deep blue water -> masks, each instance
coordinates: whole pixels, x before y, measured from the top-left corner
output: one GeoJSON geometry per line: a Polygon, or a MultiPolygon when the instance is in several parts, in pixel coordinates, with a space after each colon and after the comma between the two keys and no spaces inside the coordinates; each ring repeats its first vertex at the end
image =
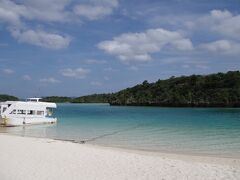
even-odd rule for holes
{"type": "Polygon", "coordinates": [[[39,125],[20,127],[1,128],[0,132],[6,132],[19,135],[43,137],[81,141],[84,140],[88,143],[101,145],[144,150],[169,152],[180,153],[190,153],[229,157],[240,157],[240,109],[220,108],[172,108],[150,107],[130,107],[110,106],[107,104],[59,104],[55,114],[58,119],[58,123],[54,125],[39,125]]]}

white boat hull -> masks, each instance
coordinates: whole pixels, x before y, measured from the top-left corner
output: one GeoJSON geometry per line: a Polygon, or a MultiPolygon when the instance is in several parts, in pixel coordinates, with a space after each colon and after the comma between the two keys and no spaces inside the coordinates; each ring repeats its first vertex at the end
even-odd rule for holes
{"type": "Polygon", "coordinates": [[[23,125],[40,124],[51,123],[55,123],[57,122],[57,118],[41,117],[0,117],[0,124],[4,126],[19,126],[23,125]]]}
{"type": "Polygon", "coordinates": [[[53,109],[57,109],[57,105],[55,103],[43,102],[39,102],[40,98],[29,98],[29,100],[27,101],[9,101],[1,102],[0,105],[0,125],[9,126],[17,126],[34,124],[53,123],[54,123],[58,120],[52,116],[53,114],[53,109]]]}

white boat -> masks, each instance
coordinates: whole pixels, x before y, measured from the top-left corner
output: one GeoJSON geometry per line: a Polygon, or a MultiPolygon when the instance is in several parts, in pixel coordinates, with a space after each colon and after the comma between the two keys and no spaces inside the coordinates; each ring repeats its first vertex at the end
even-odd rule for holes
{"type": "Polygon", "coordinates": [[[11,101],[1,102],[0,105],[0,124],[6,126],[17,126],[31,124],[53,123],[57,122],[57,118],[55,118],[51,115],[53,115],[53,110],[57,108],[57,106],[55,103],[43,102],[40,101],[41,98],[29,98],[25,101],[11,101]]]}

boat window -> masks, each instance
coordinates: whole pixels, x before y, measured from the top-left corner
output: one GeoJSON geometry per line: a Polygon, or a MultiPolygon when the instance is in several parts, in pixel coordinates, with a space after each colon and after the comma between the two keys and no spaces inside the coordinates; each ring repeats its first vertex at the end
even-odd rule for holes
{"type": "Polygon", "coordinates": [[[35,115],[35,111],[33,110],[28,110],[27,113],[27,115],[35,115]]]}
{"type": "Polygon", "coordinates": [[[17,114],[26,114],[26,110],[19,110],[18,109],[17,114]]]}
{"type": "Polygon", "coordinates": [[[37,99],[27,99],[28,102],[37,102],[37,99]]]}
{"type": "Polygon", "coordinates": [[[44,115],[44,111],[37,111],[37,115],[44,115]]]}
{"type": "Polygon", "coordinates": [[[25,100],[28,102],[40,102],[38,101],[42,98],[29,98],[25,100]]]}
{"type": "Polygon", "coordinates": [[[16,109],[15,109],[9,114],[16,114],[16,109]]]}
{"type": "Polygon", "coordinates": [[[51,108],[47,108],[47,112],[46,112],[48,117],[52,116],[53,114],[53,109],[51,108]]]}

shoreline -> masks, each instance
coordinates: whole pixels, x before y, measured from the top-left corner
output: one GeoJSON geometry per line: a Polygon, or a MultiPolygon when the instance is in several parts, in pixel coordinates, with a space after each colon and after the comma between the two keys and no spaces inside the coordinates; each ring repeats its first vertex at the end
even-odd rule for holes
{"type": "Polygon", "coordinates": [[[240,164],[240,154],[237,156],[228,156],[204,153],[196,153],[188,151],[189,152],[179,151],[156,150],[140,149],[135,148],[120,146],[113,146],[100,144],[94,143],[90,143],[86,140],[79,140],[79,141],[72,139],[66,139],[54,138],[46,137],[30,136],[17,134],[13,134],[6,132],[0,132],[0,136],[3,135],[18,137],[29,138],[43,139],[50,140],[58,141],[62,142],[66,142],[88,146],[90,146],[100,148],[109,149],[126,152],[130,152],[140,154],[149,155],[154,155],[158,156],[165,155],[176,156],[174,157],[180,156],[187,157],[191,157],[195,159],[201,158],[210,159],[208,158],[217,159],[239,160],[239,166],[240,164]]]}
{"type": "Polygon", "coordinates": [[[105,146],[94,144],[84,144],[84,145],[95,148],[111,150],[115,151],[124,152],[141,155],[148,156],[162,157],[169,158],[177,160],[182,160],[198,162],[204,162],[212,164],[218,164],[239,165],[240,167],[240,158],[226,157],[221,157],[206,155],[196,154],[190,153],[192,154],[182,153],[169,152],[159,151],[141,150],[133,149],[118,147],[105,146]]]}
{"type": "Polygon", "coordinates": [[[64,141],[45,138],[25,137],[0,133],[1,152],[0,159],[0,176],[2,180],[21,179],[69,179],[132,179],[188,179],[240,179],[240,159],[229,158],[185,155],[154,152],[149,152],[102,146],[90,144],[81,144],[64,141]]]}
{"type": "Polygon", "coordinates": [[[107,105],[115,107],[149,107],[166,108],[191,108],[202,109],[200,108],[206,109],[208,108],[212,109],[216,108],[225,109],[240,109],[240,105],[233,106],[233,105],[199,105],[163,105],[145,104],[112,104],[108,102],[55,102],[53,103],[60,104],[81,104],[88,105],[86,104],[93,105],[95,104],[100,105],[107,105]]]}

